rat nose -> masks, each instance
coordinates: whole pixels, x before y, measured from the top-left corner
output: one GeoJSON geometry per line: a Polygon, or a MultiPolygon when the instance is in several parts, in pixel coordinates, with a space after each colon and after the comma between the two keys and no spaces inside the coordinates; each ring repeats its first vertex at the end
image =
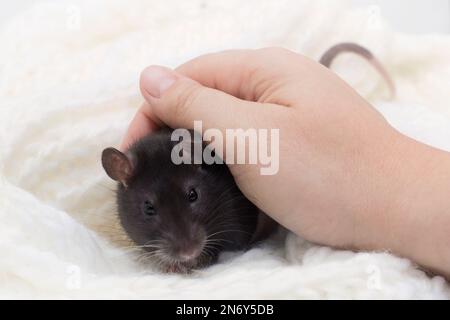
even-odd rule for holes
{"type": "Polygon", "coordinates": [[[206,244],[206,232],[203,226],[196,222],[190,221],[185,221],[178,230],[172,230],[171,234],[174,236],[168,242],[170,245],[169,249],[172,258],[181,262],[190,262],[199,257],[202,253],[206,244]]]}
{"type": "Polygon", "coordinates": [[[198,257],[201,253],[203,249],[203,246],[198,246],[190,248],[186,248],[184,249],[179,251],[177,255],[177,258],[182,261],[185,262],[192,260],[198,257]]]}

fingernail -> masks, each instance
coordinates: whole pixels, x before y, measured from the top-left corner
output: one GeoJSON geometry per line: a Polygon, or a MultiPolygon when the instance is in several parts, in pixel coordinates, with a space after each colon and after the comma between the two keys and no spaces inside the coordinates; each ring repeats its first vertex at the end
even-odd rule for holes
{"type": "Polygon", "coordinates": [[[161,98],[165,91],[170,88],[177,78],[175,73],[171,70],[167,68],[158,66],[149,66],[142,72],[140,82],[141,90],[154,98],[161,98]]]}

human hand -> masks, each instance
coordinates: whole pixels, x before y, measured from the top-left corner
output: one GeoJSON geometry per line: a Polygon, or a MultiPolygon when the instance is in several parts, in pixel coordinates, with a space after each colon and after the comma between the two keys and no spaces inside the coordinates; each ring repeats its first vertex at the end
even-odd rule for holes
{"type": "Polygon", "coordinates": [[[280,166],[278,174],[265,176],[260,174],[260,165],[230,165],[230,169],[243,193],[261,209],[287,228],[311,241],[337,247],[373,250],[391,250],[432,268],[446,271],[450,265],[450,259],[437,258],[449,247],[450,234],[434,223],[450,221],[444,195],[435,190],[448,189],[449,157],[447,153],[424,145],[406,137],[391,127],[382,116],[351,88],[334,74],[314,61],[284,49],[273,48],[257,50],[238,50],[206,55],[190,61],[173,71],[163,67],[154,66],[146,68],[141,76],[141,91],[146,101],[132,122],[122,145],[124,149],[133,141],[165,124],[173,128],[193,128],[194,120],[202,120],[204,129],[216,128],[223,132],[231,128],[275,128],[280,130],[280,166]],[[427,227],[434,231],[429,234],[423,234],[427,227]],[[429,252],[432,246],[438,253],[429,252]],[[442,209],[434,208],[438,202],[442,209]]]}

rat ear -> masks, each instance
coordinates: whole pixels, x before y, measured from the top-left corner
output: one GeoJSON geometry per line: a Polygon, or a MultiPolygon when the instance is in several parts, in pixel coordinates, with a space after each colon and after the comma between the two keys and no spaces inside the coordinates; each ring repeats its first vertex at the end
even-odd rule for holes
{"type": "Polygon", "coordinates": [[[133,163],[129,157],[115,148],[108,148],[102,151],[102,164],[104,169],[108,175],[111,179],[121,182],[125,186],[127,185],[127,181],[132,177],[134,169],[133,163]]]}

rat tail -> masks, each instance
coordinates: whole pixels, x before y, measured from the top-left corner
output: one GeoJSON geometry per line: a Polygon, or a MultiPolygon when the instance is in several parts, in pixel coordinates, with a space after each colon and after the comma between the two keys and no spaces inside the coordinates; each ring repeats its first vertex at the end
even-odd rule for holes
{"type": "Polygon", "coordinates": [[[370,51],[363,47],[355,43],[341,43],[332,47],[324,53],[319,62],[326,67],[329,68],[336,57],[342,53],[349,52],[359,55],[365,59],[379,72],[386,82],[389,88],[390,94],[390,100],[394,99],[396,94],[396,89],[394,83],[389,74],[380,62],[374,56],[370,51]]]}

